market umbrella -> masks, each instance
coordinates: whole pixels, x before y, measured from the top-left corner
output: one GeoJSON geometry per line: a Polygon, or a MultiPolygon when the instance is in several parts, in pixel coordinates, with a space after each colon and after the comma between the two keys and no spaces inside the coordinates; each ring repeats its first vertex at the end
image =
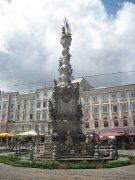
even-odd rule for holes
{"type": "Polygon", "coordinates": [[[16,137],[16,134],[10,133],[0,133],[0,138],[6,138],[6,145],[8,148],[8,142],[9,144],[8,140],[9,138],[13,138],[16,137]]]}
{"type": "Polygon", "coordinates": [[[24,132],[17,134],[17,136],[26,137],[38,136],[37,135],[39,134],[35,131],[26,131],[28,132],[24,132]]]}
{"type": "Polygon", "coordinates": [[[0,137],[2,137],[9,138],[7,137],[11,138],[9,137],[13,138],[11,137],[16,137],[16,134],[10,133],[0,133],[0,137]]]}

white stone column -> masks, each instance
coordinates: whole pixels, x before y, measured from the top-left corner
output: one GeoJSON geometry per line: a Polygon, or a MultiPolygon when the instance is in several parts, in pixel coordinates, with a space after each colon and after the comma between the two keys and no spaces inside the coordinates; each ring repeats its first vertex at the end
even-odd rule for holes
{"type": "Polygon", "coordinates": [[[128,105],[127,109],[128,113],[128,127],[133,127],[134,125],[132,119],[131,109],[130,100],[130,94],[128,90],[127,95],[127,99],[128,105]]]}
{"type": "Polygon", "coordinates": [[[113,122],[112,116],[112,112],[111,99],[110,93],[108,93],[108,97],[109,111],[109,127],[112,128],[114,127],[113,122]]]}
{"type": "Polygon", "coordinates": [[[89,97],[90,101],[90,117],[91,121],[90,126],[91,124],[91,129],[94,130],[96,128],[94,126],[93,113],[92,101],[92,97],[91,96],[89,97]]]}
{"type": "Polygon", "coordinates": [[[16,116],[17,104],[17,99],[15,94],[14,99],[14,108],[13,117],[13,121],[16,121],[16,116]]]}
{"type": "Polygon", "coordinates": [[[122,128],[123,127],[122,120],[121,106],[120,99],[120,94],[118,94],[118,116],[119,128],[122,128]]]}
{"type": "Polygon", "coordinates": [[[1,114],[0,118],[2,119],[3,106],[3,98],[2,96],[1,105],[1,114]]]}
{"type": "Polygon", "coordinates": [[[99,98],[99,129],[103,129],[104,128],[103,125],[102,112],[101,101],[101,97],[99,96],[98,100],[99,98]]]}

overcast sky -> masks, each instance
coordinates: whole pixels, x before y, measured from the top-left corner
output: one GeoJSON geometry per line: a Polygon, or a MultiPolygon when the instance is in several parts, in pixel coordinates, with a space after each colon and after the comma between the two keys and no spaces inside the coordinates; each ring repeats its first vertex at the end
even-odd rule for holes
{"type": "MultiPolygon", "coordinates": [[[[51,81],[55,78],[58,78],[58,64],[62,48],[60,44],[61,28],[64,16],[66,16],[71,25],[72,33],[72,42],[70,52],[72,56],[71,61],[74,77],[87,76],[91,75],[123,71],[130,71],[135,70],[135,5],[134,1],[112,0],[104,0],[104,2],[99,0],[18,0],[0,0],[0,89],[8,91],[34,89],[49,85],[49,83],[44,81],[51,81]],[[14,85],[38,82],[44,82],[42,83],[24,86],[12,86],[14,85]]],[[[104,76],[88,78],[86,79],[94,86],[111,86],[135,83],[135,73],[127,73],[111,76],[104,76]]]]}

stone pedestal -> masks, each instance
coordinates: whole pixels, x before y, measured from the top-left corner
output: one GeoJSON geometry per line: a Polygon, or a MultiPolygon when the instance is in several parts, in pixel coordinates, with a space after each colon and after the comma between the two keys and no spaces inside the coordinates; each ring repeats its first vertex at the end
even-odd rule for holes
{"type": "Polygon", "coordinates": [[[85,137],[82,131],[81,123],[79,122],[68,121],[64,120],[66,121],[53,121],[52,123],[53,129],[53,133],[56,133],[57,135],[54,140],[55,141],[62,143],[65,142],[68,134],[68,130],[70,133],[71,138],[72,136],[73,143],[78,143],[84,141],[85,141],[85,137]]]}

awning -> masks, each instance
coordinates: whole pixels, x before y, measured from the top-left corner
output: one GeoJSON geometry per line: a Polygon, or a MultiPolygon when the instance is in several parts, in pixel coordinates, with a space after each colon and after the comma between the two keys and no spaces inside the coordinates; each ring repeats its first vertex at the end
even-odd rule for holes
{"type": "Polygon", "coordinates": [[[107,136],[101,136],[98,138],[102,141],[108,140],[110,138],[107,136]]]}
{"type": "Polygon", "coordinates": [[[135,137],[135,133],[129,133],[129,137],[135,137]]]}
{"type": "Polygon", "coordinates": [[[104,132],[99,135],[106,136],[115,136],[116,137],[124,135],[123,134],[116,132],[104,132]]]}
{"type": "Polygon", "coordinates": [[[16,135],[12,133],[0,133],[0,137],[4,137],[8,138],[9,137],[16,137],[16,135]]]}

